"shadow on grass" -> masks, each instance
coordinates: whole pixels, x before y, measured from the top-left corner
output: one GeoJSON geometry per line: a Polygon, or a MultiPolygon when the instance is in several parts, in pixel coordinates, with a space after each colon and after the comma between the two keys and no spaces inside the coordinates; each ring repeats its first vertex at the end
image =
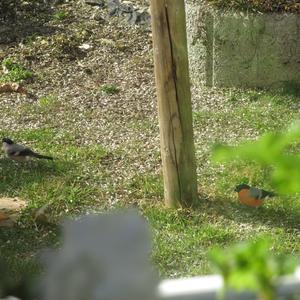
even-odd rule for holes
{"type": "Polygon", "coordinates": [[[283,95],[288,95],[293,96],[299,99],[300,101],[300,84],[298,82],[294,81],[285,81],[287,82],[283,83],[282,92],[283,95]]]}
{"type": "Polygon", "coordinates": [[[24,228],[20,227],[8,228],[0,228],[0,262],[5,264],[7,267],[6,275],[2,269],[1,271],[0,280],[2,285],[4,283],[1,279],[1,275],[5,276],[7,285],[5,289],[9,294],[10,290],[14,292],[9,295],[20,296],[21,300],[21,293],[26,292],[22,289],[20,289],[20,285],[25,278],[26,282],[28,278],[30,281],[35,275],[40,274],[42,270],[41,257],[42,252],[44,249],[51,248],[58,246],[60,239],[60,232],[58,227],[39,228],[39,230],[33,227],[28,227],[24,228]]]}
{"type": "Polygon", "coordinates": [[[64,176],[65,172],[74,167],[68,162],[59,161],[59,163],[53,161],[35,160],[31,160],[23,162],[16,162],[6,158],[2,158],[0,161],[0,194],[12,195],[13,196],[17,194],[20,190],[27,187],[47,180],[47,178],[54,176],[59,177],[64,176]]]}
{"type": "MultiPolygon", "coordinates": [[[[275,228],[294,229],[299,229],[300,211],[292,208],[288,209],[280,207],[270,207],[262,206],[257,208],[253,208],[241,205],[239,202],[232,202],[225,199],[210,199],[202,202],[197,205],[196,209],[205,210],[208,214],[221,215],[227,219],[232,220],[236,222],[246,223],[259,226],[262,225],[270,226],[275,228]]],[[[276,198],[275,198],[269,201],[276,201],[276,198]]]]}
{"type": "Polygon", "coordinates": [[[22,40],[29,37],[38,35],[39,36],[46,36],[51,35],[55,33],[59,30],[59,31],[63,31],[53,26],[41,25],[36,24],[34,25],[27,23],[26,24],[13,27],[8,27],[10,26],[5,27],[1,30],[0,43],[1,44],[8,44],[21,41],[22,40]]]}

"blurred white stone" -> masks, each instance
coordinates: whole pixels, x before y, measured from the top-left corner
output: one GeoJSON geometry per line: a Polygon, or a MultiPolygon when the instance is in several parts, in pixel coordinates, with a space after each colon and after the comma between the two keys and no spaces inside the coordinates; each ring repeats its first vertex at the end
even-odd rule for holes
{"type": "Polygon", "coordinates": [[[45,300],[51,300],[63,299],[68,300],[141,300],[155,299],[158,280],[151,266],[149,256],[151,248],[149,232],[145,221],[134,212],[119,213],[86,216],[75,222],[67,222],[64,227],[64,244],[58,252],[51,255],[47,261],[47,273],[45,281],[45,300]]]}
{"type": "Polygon", "coordinates": [[[85,43],[77,47],[80,49],[83,50],[88,50],[92,48],[92,46],[88,44],[85,43]]]}

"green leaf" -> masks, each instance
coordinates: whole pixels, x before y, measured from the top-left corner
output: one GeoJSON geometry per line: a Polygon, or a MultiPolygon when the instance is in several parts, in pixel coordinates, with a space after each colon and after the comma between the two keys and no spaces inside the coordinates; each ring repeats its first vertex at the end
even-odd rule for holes
{"type": "Polygon", "coordinates": [[[223,276],[226,288],[230,288],[238,290],[244,290],[246,289],[255,291],[261,294],[272,294],[273,290],[273,283],[275,278],[281,275],[293,272],[296,264],[294,259],[287,256],[276,256],[269,251],[271,244],[268,238],[262,238],[257,241],[239,244],[228,249],[220,249],[218,248],[211,251],[210,258],[215,266],[223,276]]]}
{"type": "Polygon", "coordinates": [[[255,161],[266,167],[272,167],[271,179],[275,186],[277,186],[279,192],[290,194],[295,194],[300,193],[300,156],[289,153],[293,145],[300,142],[300,120],[291,126],[291,127],[287,132],[281,133],[267,133],[262,136],[256,141],[247,142],[236,147],[228,146],[216,145],[213,150],[213,162],[226,162],[234,160],[255,161]]]}

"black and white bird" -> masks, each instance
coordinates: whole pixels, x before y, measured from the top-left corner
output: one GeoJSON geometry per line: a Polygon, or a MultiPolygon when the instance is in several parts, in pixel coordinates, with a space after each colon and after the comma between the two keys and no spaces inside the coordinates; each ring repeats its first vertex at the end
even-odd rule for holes
{"type": "Polygon", "coordinates": [[[53,159],[53,157],[42,155],[37,153],[33,151],[29,148],[19,144],[14,143],[11,139],[7,138],[2,138],[3,149],[7,157],[14,160],[19,161],[27,160],[31,157],[42,159],[54,160],[53,159]]]}

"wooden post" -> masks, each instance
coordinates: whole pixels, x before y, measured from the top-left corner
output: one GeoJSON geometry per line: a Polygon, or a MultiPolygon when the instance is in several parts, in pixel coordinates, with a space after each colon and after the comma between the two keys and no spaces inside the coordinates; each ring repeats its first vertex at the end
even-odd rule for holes
{"type": "Polygon", "coordinates": [[[151,12],[155,70],[158,104],[160,130],[161,150],[163,169],[165,198],[165,202],[167,207],[191,206],[197,198],[197,186],[195,156],[193,134],[192,113],[187,48],[185,9],[184,0],[151,0],[151,12]]]}

